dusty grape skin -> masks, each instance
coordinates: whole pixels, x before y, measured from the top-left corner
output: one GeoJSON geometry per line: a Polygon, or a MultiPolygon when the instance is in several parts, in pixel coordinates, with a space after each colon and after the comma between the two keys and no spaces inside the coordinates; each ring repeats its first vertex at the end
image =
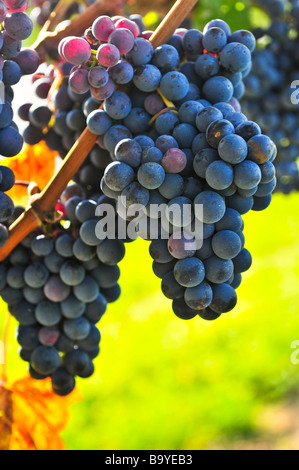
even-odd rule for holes
{"type": "Polygon", "coordinates": [[[164,156],[161,163],[166,173],[172,173],[176,174],[179,173],[184,170],[185,167],[187,162],[186,155],[180,149],[172,148],[168,150],[167,151],[164,156]]]}
{"type": "Polygon", "coordinates": [[[75,65],[80,65],[85,61],[89,59],[91,51],[89,44],[85,40],[81,38],[71,38],[64,41],[61,51],[62,56],[66,61],[71,63],[75,65]]]}

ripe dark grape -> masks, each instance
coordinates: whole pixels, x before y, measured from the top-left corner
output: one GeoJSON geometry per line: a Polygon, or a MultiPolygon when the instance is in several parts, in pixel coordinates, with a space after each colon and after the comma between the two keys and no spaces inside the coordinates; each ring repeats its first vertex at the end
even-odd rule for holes
{"type": "Polygon", "coordinates": [[[88,321],[84,317],[80,317],[75,319],[70,319],[64,320],[63,326],[63,330],[66,336],[70,339],[74,341],[78,341],[83,339],[87,337],[89,333],[90,329],[90,325],[88,321]]]}
{"type": "Polygon", "coordinates": [[[146,64],[151,61],[154,51],[153,47],[150,42],[143,38],[136,38],[134,42],[134,46],[133,47],[126,55],[126,59],[134,66],[138,66],[146,64]]]}
{"type": "Polygon", "coordinates": [[[218,151],[221,159],[231,164],[237,164],[243,161],[247,156],[248,152],[248,148],[245,140],[241,136],[233,134],[223,136],[223,139],[219,143],[218,151]]]}
{"type": "Polygon", "coordinates": [[[248,65],[250,63],[251,57],[250,51],[245,45],[238,42],[231,42],[222,49],[220,59],[221,66],[225,69],[231,73],[242,72],[248,65]]]}
{"type": "Polygon", "coordinates": [[[60,363],[60,358],[56,348],[52,347],[42,346],[37,346],[33,351],[31,357],[31,362],[33,369],[41,375],[48,376],[56,371],[60,363]]]}
{"type": "Polygon", "coordinates": [[[161,91],[166,98],[172,101],[172,100],[176,101],[181,99],[186,96],[189,88],[189,84],[188,80],[185,75],[179,72],[172,71],[174,72],[169,72],[164,75],[161,81],[160,86],[161,91]]]}
{"type": "MultiPolygon", "coordinates": [[[[83,266],[74,261],[70,260],[71,261],[66,261],[61,267],[59,272],[61,279],[66,285],[73,286],[78,284],[83,281],[83,280],[85,276],[85,271],[83,266]]],[[[67,288],[65,294],[61,294],[61,296],[65,297],[68,292],[67,288]]],[[[55,285],[55,289],[59,288],[57,287],[59,286],[55,285]]],[[[63,302],[63,299],[59,300],[63,302]]]]}
{"type": "Polygon", "coordinates": [[[206,174],[206,178],[207,182],[211,188],[218,190],[222,190],[230,187],[234,180],[234,174],[233,167],[229,164],[218,160],[213,162],[207,167],[206,174]]]}
{"type": "Polygon", "coordinates": [[[234,308],[237,302],[237,296],[235,290],[231,285],[225,284],[217,284],[212,286],[213,294],[213,300],[210,305],[209,308],[215,312],[220,314],[229,312],[234,308]]]}
{"type": "Polygon", "coordinates": [[[124,27],[123,28],[119,28],[114,30],[109,37],[109,42],[113,45],[118,49],[120,55],[122,55],[126,54],[132,50],[134,46],[134,36],[132,32],[124,27]]]}
{"type": "Polygon", "coordinates": [[[28,38],[31,34],[33,29],[33,24],[30,18],[26,13],[22,12],[14,12],[8,15],[7,14],[4,24],[5,29],[10,37],[15,40],[24,40],[28,38]]]}
{"type": "Polygon", "coordinates": [[[208,307],[211,303],[213,296],[212,287],[205,281],[200,284],[194,287],[187,288],[185,292],[184,299],[188,307],[192,309],[197,311],[199,310],[203,310],[208,307]]]}
{"type": "Polygon", "coordinates": [[[134,74],[134,70],[131,64],[123,60],[121,60],[114,66],[109,69],[109,74],[113,81],[118,85],[123,85],[129,83],[130,83],[133,78],[134,74]]]}
{"type": "Polygon", "coordinates": [[[234,265],[232,259],[224,260],[216,256],[212,256],[212,257],[204,261],[206,276],[207,280],[215,284],[227,282],[233,274],[234,270],[234,265]]]}
{"type": "Polygon", "coordinates": [[[135,73],[133,80],[134,85],[141,91],[146,92],[152,92],[156,90],[160,83],[161,79],[161,73],[159,69],[153,65],[147,64],[137,67],[135,73]]]}
{"type": "Polygon", "coordinates": [[[177,262],[174,267],[174,276],[177,282],[181,285],[185,287],[194,287],[200,284],[204,280],[205,276],[205,269],[203,263],[197,258],[187,258],[177,262]]]}
{"type": "Polygon", "coordinates": [[[227,43],[227,36],[223,29],[215,27],[212,27],[206,31],[202,38],[202,42],[203,48],[207,50],[207,52],[211,53],[216,54],[222,51],[222,50],[227,43]]]}
{"type": "Polygon", "coordinates": [[[165,172],[162,166],[155,162],[150,162],[142,165],[139,169],[137,175],[138,180],[141,185],[147,189],[152,190],[159,188],[163,183],[165,179],[165,172]]]}
{"type": "Polygon", "coordinates": [[[227,260],[235,258],[239,254],[241,250],[241,241],[237,233],[229,230],[221,230],[214,235],[212,239],[212,247],[215,255],[222,259],[227,259],[227,260]]]}
{"type": "Polygon", "coordinates": [[[56,394],[60,396],[65,396],[72,392],[75,387],[75,382],[76,384],[74,377],[70,374],[62,367],[60,367],[52,374],[51,379],[53,389],[56,394]]]}
{"type": "Polygon", "coordinates": [[[139,166],[141,162],[142,154],[142,149],[140,145],[135,140],[129,139],[124,139],[119,142],[115,148],[115,157],[117,161],[120,161],[134,168],[139,166]]]}

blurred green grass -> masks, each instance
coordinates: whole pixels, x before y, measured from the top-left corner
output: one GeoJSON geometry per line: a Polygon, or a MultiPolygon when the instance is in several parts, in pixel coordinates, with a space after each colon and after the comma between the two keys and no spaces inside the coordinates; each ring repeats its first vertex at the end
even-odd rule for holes
{"type": "MultiPolygon", "coordinates": [[[[148,243],[140,240],[127,246],[127,254],[121,266],[122,297],[117,303],[111,304],[100,325],[102,334],[101,353],[96,362],[96,373],[91,379],[78,381],[84,400],[73,407],[71,421],[63,435],[68,449],[201,449],[216,441],[250,440],[258,434],[257,421],[262,408],[298,395],[299,367],[291,364],[291,343],[299,338],[298,324],[299,312],[298,288],[299,282],[299,221],[297,214],[299,194],[287,196],[275,195],[272,205],[266,212],[248,214],[245,218],[246,245],[253,255],[253,267],[244,276],[242,286],[238,289],[239,302],[234,312],[224,315],[214,323],[207,323],[199,318],[185,322],[176,318],[171,310],[171,303],[160,293],[160,282],[151,272],[151,260],[148,253],[148,243]]],[[[17,356],[17,346],[11,331],[8,355],[9,378],[22,375],[26,367],[17,356]]]]}

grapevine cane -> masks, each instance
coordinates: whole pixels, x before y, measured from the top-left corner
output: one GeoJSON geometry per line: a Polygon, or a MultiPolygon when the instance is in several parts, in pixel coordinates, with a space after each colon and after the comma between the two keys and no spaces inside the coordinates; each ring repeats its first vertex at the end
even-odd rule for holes
{"type": "MultiPolygon", "coordinates": [[[[36,194],[31,200],[31,202],[24,212],[9,228],[9,238],[6,244],[0,251],[0,261],[4,260],[19,243],[28,235],[39,226],[44,215],[51,210],[68,183],[79,169],[96,142],[97,136],[91,133],[88,128],[86,128],[70,150],[63,162],[62,166],[49,182],[40,194],[36,194]]],[[[154,48],[168,40],[175,30],[182,22],[196,4],[198,0],[177,0],[174,5],[150,39],[154,48]]]]}

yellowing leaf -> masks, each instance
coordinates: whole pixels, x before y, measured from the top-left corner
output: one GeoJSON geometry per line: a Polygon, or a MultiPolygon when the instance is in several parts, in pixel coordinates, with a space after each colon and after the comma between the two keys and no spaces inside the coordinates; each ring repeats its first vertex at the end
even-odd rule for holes
{"type": "Polygon", "coordinates": [[[0,450],[8,450],[10,440],[12,424],[12,400],[11,395],[12,395],[11,391],[7,390],[3,387],[0,387],[0,450]]]}
{"type": "Polygon", "coordinates": [[[50,379],[39,381],[29,378],[24,378],[13,383],[11,387],[0,387],[0,450],[63,450],[65,446],[60,434],[66,427],[69,417],[69,407],[81,400],[80,393],[76,390],[66,397],[59,397],[53,393],[50,379]]]}
{"type": "MultiPolygon", "coordinates": [[[[34,146],[26,145],[21,153],[15,157],[3,159],[0,164],[11,168],[15,175],[17,181],[35,182],[42,191],[53,175],[55,170],[55,159],[57,155],[57,152],[49,150],[44,141],[41,141],[40,143],[34,146]]],[[[28,201],[27,188],[23,186],[15,185],[7,194],[13,199],[16,205],[21,205],[26,206],[28,201]]]]}

